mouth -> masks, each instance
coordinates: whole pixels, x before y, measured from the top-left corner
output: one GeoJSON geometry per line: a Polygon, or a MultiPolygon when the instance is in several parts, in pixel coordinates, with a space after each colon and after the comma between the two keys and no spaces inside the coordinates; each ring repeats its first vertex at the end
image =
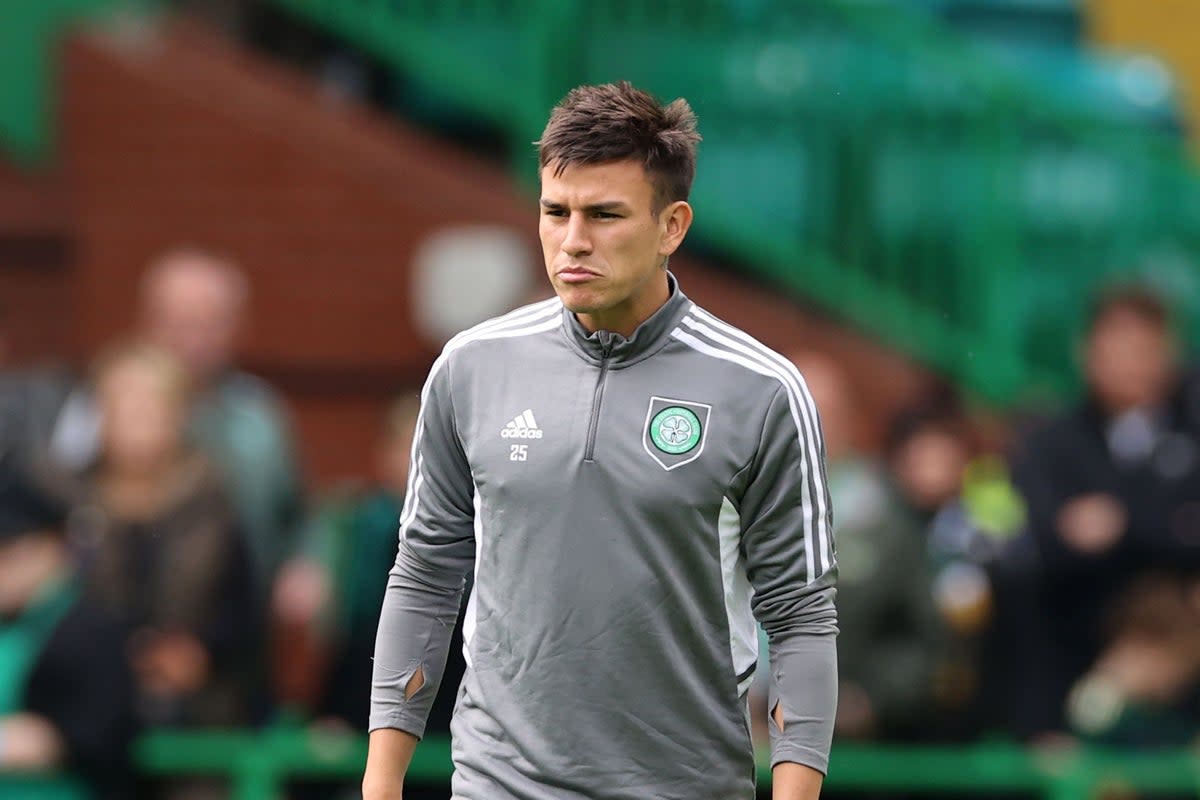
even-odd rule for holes
{"type": "Polygon", "coordinates": [[[598,273],[580,266],[569,266],[558,270],[556,274],[559,279],[566,283],[580,283],[589,281],[600,277],[598,273]]]}

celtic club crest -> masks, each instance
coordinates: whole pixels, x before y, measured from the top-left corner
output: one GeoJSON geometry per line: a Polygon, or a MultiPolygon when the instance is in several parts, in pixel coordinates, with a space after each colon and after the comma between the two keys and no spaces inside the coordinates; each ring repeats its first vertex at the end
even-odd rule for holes
{"type": "Polygon", "coordinates": [[[711,408],[708,404],[657,397],[650,399],[643,437],[644,450],[661,466],[669,471],[699,458],[706,437],[711,408]]]}
{"type": "Polygon", "coordinates": [[[657,448],[665,453],[676,455],[688,452],[700,442],[702,426],[697,416],[689,409],[679,406],[672,406],[659,412],[651,422],[649,430],[652,441],[657,448]]]}

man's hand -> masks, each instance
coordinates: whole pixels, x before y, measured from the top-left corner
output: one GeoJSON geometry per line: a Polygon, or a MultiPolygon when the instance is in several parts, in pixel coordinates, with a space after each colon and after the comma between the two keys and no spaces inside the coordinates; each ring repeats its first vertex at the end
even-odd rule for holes
{"type": "Polygon", "coordinates": [[[1113,643],[1101,657],[1092,673],[1108,679],[1127,698],[1136,702],[1164,705],[1168,705],[1185,695],[1193,678],[1193,661],[1171,643],[1157,642],[1133,636],[1126,636],[1113,643]]]}
{"type": "Polygon", "coordinates": [[[332,589],[326,569],[321,565],[305,559],[295,559],[282,567],[274,585],[271,604],[274,616],[284,622],[299,625],[310,625],[329,604],[332,597],[332,589]]]}
{"type": "Polygon", "coordinates": [[[818,800],[823,780],[822,773],[809,767],[791,762],[781,762],[774,767],[772,773],[772,800],[818,800]]]}
{"type": "Polygon", "coordinates": [[[60,734],[53,724],[43,716],[25,713],[0,716],[0,765],[7,769],[22,770],[42,770],[60,766],[64,757],[64,745],[60,734]]]}
{"type": "Polygon", "coordinates": [[[1107,494],[1096,493],[1074,498],[1065,504],[1058,514],[1057,523],[1059,533],[1066,543],[1079,552],[1094,556],[1102,554],[1114,546],[1123,535],[1127,524],[1127,512],[1119,500],[1107,494]]]}
{"type": "Polygon", "coordinates": [[[383,728],[370,732],[368,756],[362,786],[362,800],[402,800],[402,791],[405,774],[410,763],[418,740],[415,736],[399,730],[383,728]]]}
{"type": "Polygon", "coordinates": [[[210,672],[210,658],[207,650],[197,637],[184,633],[143,632],[137,639],[134,656],[134,667],[143,688],[155,694],[174,695],[191,693],[200,689],[208,680],[210,672]]]}

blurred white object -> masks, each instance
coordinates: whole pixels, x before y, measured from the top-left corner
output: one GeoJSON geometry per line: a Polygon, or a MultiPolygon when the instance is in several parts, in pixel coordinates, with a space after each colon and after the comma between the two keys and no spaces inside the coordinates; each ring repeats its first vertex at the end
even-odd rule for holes
{"type": "Polygon", "coordinates": [[[440,230],[427,238],[414,256],[413,285],[414,317],[419,331],[434,342],[442,344],[459,332],[491,317],[504,313],[525,302],[531,290],[531,253],[524,238],[511,229],[497,226],[465,226],[440,230]]]}
{"type": "Polygon", "coordinates": [[[1140,54],[1128,59],[1121,70],[1119,77],[1120,86],[1128,99],[1137,104],[1149,107],[1159,105],[1168,101],[1173,88],[1171,73],[1163,63],[1152,56],[1140,54]]]}

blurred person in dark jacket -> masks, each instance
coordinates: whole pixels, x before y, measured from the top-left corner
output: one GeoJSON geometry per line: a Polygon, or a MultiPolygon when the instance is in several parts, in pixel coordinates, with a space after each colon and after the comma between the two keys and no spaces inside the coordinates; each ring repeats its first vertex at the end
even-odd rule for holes
{"type": "Polygon", "coordinates": [[[15,470],[12,457],[0,457],[0,771],[63,771],[81,781],[77,792],[65,788],[54,797],[129,797],[128,748],[134,731],[132,681],[123,652],[124,635],[115,620],[81,596],[79,582],[66,539],[67,508],[15,470]]]}
{"type": "Polygon", "coordinates": [[[170,354],[147,345],[137,344],[114,348],[98,359],[94,380],[100,419],[101,447],[96,462],[81,473],[62,480],[62,491],[76,506],[74,533],[84,558],[87,597],[123,621],[131,632],[127,650],[137,679],[138,708],[142,721],[155,725],[240,724],[248,721],[251,688],[246,654],[258,631],[250,564],[222,478],[210,459],[188,444],[185,436],[188,402],[186,373],[170,354]]]}
{"type": "Polygon", "coordinates": [[[1096,661],[1103,643],[1103,621],[1112,613],[1114,602],[1136,577],[1148,571],[1165,570],[1194,575],[1200,566],[1200,437],[1187,411],[1187,384],[1180,380],[1177,343],[1170,311],[1158,296],[1140,287],[1114,287],[1099,295],[1090,313],[1082,353],[1087,389],[1083,402],[1029,435],[1020,445],[1014,457],[1014,478],[1028,505],[1030,534],[1040,559],[1039,602],[1043,613],[1029,624],[1046,628],[1037,638],[1046,646],[1029,654],[1036,661],[1027,672],[1038,681],[1026,687],[1041,715],[1023,722],[1026,732],[1064,730],[1063,705],[1070,686],[1096,661]]]}

